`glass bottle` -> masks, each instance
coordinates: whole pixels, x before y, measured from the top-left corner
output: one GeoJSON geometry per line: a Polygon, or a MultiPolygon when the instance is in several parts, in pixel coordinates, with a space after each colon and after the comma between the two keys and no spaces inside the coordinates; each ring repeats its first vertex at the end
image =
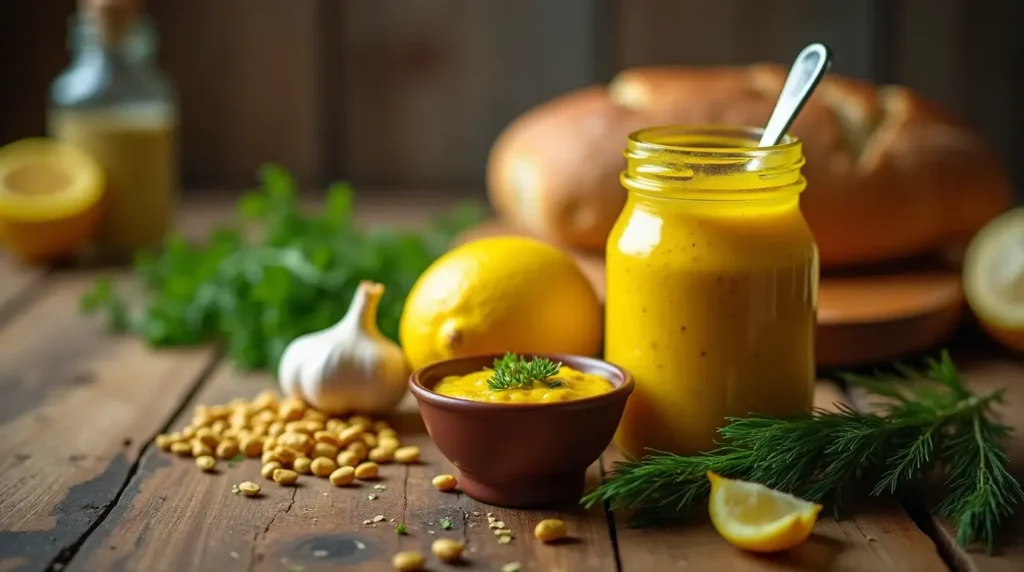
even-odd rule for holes
{"type": "Polygon", "coordinates": [[[130,256],[134,251],[159,244],[171,226],[178,195],[177,120],[176,99],[172,84],[156,65],[157,38],[151,21],[139,11],[137,0],[80,0],[78,10],[69,20],[69,43],[72,59],[70,64],[51,84],[48,128],[50,136],[70,143],[93,156],[104,167],[107,181],[97,242],[101,252],[115,257],[130,256]]]}
{"type": "Polygon", "coordinates": [[[753,413],[784,416],[811,410],[815,374],[814,339],[819,273],[818,250],[800,209],[799,198],[806,184],[800,170],[804,162],[799,140],[788,136],[778,145],[759,149],[760,129],[721,127],[664,127],[639,131],[630,136],[626,149],[627,167],[620,178],[627,191],[627,202],[608,239],[606,251],[607,273],[605,358],[633,373],[636,382],[614,442],[628,457],[641,458],[653,449],[691,455],[714,448],[718,429],[730,418],[753,413]]]}

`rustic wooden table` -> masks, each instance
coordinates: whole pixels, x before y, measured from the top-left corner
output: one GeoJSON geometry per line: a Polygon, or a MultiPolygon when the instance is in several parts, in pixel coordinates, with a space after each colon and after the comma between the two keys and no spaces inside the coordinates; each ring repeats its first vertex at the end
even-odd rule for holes
{"type": "MultiPolygon", "coordinates": [[[[951,526],[924,511],[917,497],[878,500],[858,507],[854,516],[838,521],[824,517],[810,541],[790,553],[768,558],[745,554],[724,543],[702,517],[678,528],[628,529],[618,515],[573,507],[549,511],[525,512],[485,506],[462,495],[437,492],[428,483],[433,475],[453,470],[427,437],[411,403],[397,416],[406,440],[422,448],[422,465],[385,465],[381,482],[387,490],[334,488],[323,480],[306,477],[298,488],[281,488],[260,478],[258,463],[250,460],[211,475],[199,472],[191,460],[172,457],[151,446],[155,434],[185,425],[195,404],[223,403],[273,385],[268,375],[238,374],[210,347],[152,351],[135,339],[106,335],[101,324],[77,314],[78,298],[97,276],[93,270],[26,270],[0,257],[0,570],[137,570],[146,572],[200,570],[390,570],[390,555],[403,548],[429,552],[430,542],[439,537],[462,538],[468,545],[466,570],[500,570],[504,563],[520,562],[527,571],[797,570],[892,571],[972,570],[985,571],[1024,570],[1024,530],[1019,521],[1007,528],[1003,554],[993,557],[953,547],[951,526]],[[568,521],[573,540],[551,547],[532,540],[532,524],[551,515],[568,521]],[[511,544],[501,546],[487,526],[486,513],[493,513],[517,534],[511,544]],[[230,493],[231,484],[251,479],[264,485],[264,497],[252,500],[230,493]],[[408,525],[409,536],[397,536],[391,519],[408,525]],[[363,523],[378,514],[387,520],[372,527],[363,523]],[[452,519],[452,530],[442,530],[441,518],[452,519]]],[[[1007,387],[1006,419],[1019,428],[1010,450],[1020,478],[1024,464],[1024,362],[988,347],[955,352],[973,385],[1007,387]]],[[[425,196],[418,201],[360,201],[365,220],[399,224],[414,223],[427,212],[422,203],[443,209],[445,202],[425,196]]],[[[182,213],[188,233],[201,233],[224,210],[194,202],[182,213]]],[[[833,385],[823,382],[818,393],[821,405],[847,398],[833,385]]],[[[594,479],[614,460],[610,453],[591,469],[594,479]]],[[[433,561],[431,570],[446,569],[433,561]]]]}

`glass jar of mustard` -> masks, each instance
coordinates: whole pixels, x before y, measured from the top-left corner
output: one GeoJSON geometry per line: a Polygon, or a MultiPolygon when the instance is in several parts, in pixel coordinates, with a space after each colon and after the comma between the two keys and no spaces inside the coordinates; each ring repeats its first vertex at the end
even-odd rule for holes
{"type": "Polygon", "coordinates": [[[813,349],[819,273],[818,251],[798,204],[806,183],[800,172],[804,162],[800,141],[787,135],[778,146],[757,148],[760,129],[721,127],[661,127],[634,132],[627,141],[627,167],[620,177],[629,197],[606,243],[607,277],[605,358],[633,373],[636,385],[614,440],[628,457],[641,458],[652,449],[689,455],[712,449],[725,419],[754,413],[781,416],[810,410],[816,369],[813,349]]]}

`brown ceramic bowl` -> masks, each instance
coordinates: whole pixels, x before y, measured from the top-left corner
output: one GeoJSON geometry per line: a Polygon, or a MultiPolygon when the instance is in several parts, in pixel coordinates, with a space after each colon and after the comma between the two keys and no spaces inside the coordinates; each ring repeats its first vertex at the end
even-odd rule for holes
{"type": "Polygon", "coordinates": [[[446,376],[463,375],[492,367],[497,355],[468,356],[434,363],[414,372],[410,380],[411,391],[417,400],[426,428],[439,449],[460,471],[460,487],[469,497],[492,505],[521,508],[577,502],[583,492],[586,470],[605,450],[612,438],[634,385],[631,376],[621,368],[596,358],[553,354],[537,354],[582,372],[596,374],[608,379],[615,388],[607,393],[579,400],[537,404],[480,402],[444,396],[432,392],[433,387],[446,376]]]}

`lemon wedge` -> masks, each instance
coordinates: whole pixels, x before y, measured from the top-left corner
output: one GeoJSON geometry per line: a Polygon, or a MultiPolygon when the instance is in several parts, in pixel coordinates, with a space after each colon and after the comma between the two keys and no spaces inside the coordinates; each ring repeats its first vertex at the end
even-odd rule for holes
{"type": "Polygon", "coordinates": [[[711,488],[709,510],[712,524],[722,537],[731,544],[746,550],[765,553],[776,552],[792,548],[804,542],[810,535],[822,506],[755,483],[724,478],[712,472],[707,473],[711,488]]]}
{"type": "Polygon", "coordinates": [[[983,328],[994,338],[1008,347],[1024,352],[1024,207],[1018,207],[993,219],[973,237],[965,253],[963,272],[963,287],[966,300],[983,328]]]}

